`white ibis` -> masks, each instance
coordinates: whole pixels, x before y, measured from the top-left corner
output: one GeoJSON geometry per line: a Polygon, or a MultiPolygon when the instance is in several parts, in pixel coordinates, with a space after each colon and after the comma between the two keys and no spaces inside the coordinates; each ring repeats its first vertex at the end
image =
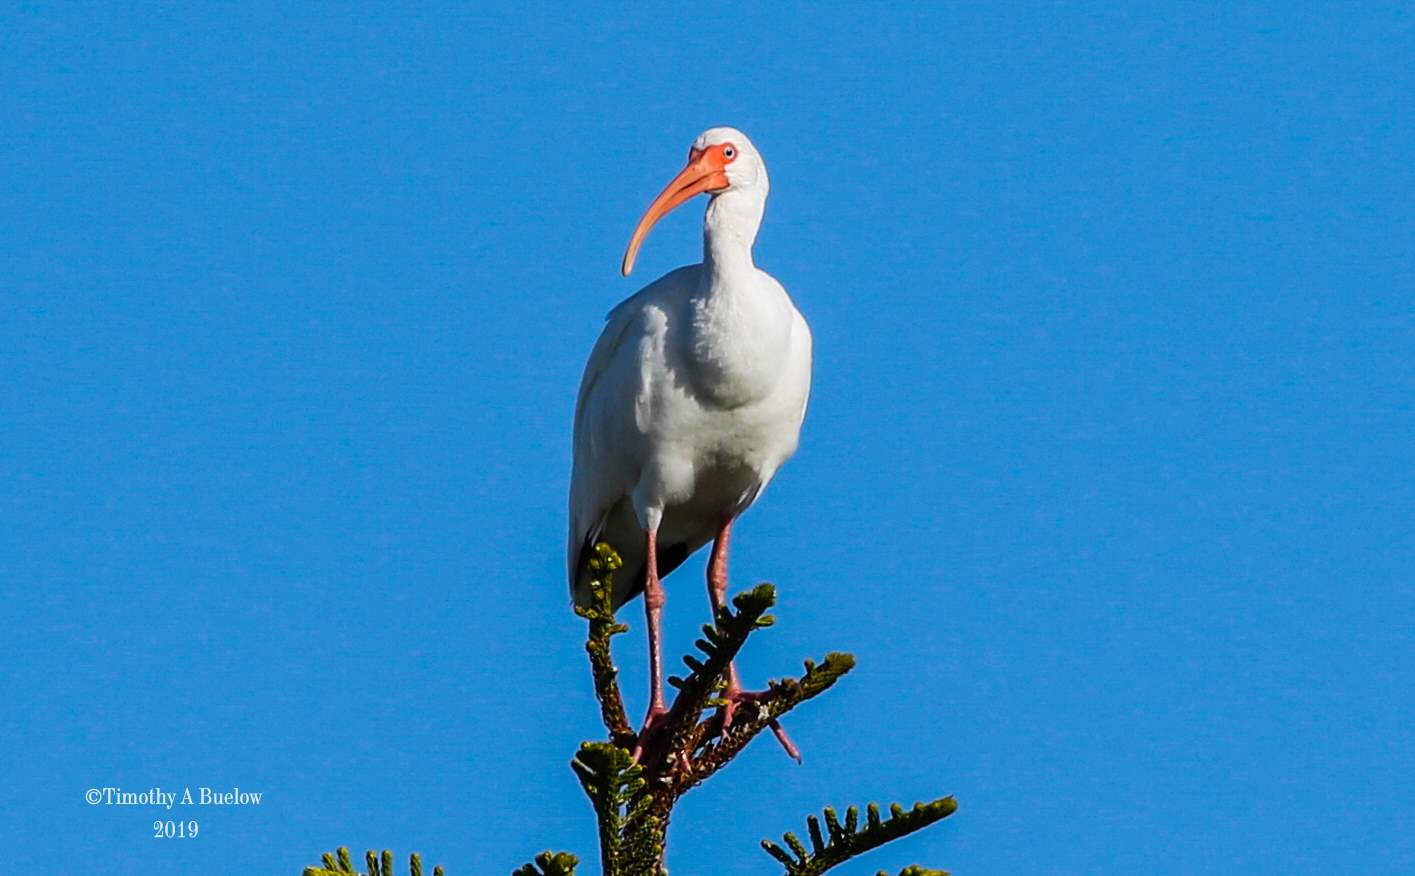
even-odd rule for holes
{"type": "MultiPolygon", "coordinates": [[[[810,329],[779,282],[754,265],[752,252],[769,188],[765,165],[749,138],[734,128],[718,126],[695,139],[686,166],[653,201],[633,231],[621,268],[628,277],[643,239],[662,216],[699,194],[707,193],[702,262],[672,270],[613,309],[587,363],[577,401],[569,511],[568,558],[571,593],[580,605],[589,602],[587,554],[597,542],[608,542],[625,561],[613,595],[616,607],[644,593],[649,637],[651,697],[639,748],[667,715],[662,682],[660,619],[665,598],[661,580],[711,539],[714,543],[706,576],[714,613],[725,603],[729,535],[734,520],[749,507],[796,448],[809,393],[812,353],[810,329]]],[[[730,672],[722,730],[730,728],[733,708],[754,695],[742,693],[734,667],[730,672]]],[[[789,754],[800,757],[778,727],[774,728],[789,754]]]]}

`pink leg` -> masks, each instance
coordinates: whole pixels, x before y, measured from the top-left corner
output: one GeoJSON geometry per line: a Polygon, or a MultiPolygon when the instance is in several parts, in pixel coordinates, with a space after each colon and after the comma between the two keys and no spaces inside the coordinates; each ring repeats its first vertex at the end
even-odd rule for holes
{"type": "Polygon", "coordinates": [[[729,545],[730,531],[733,522],[733,518],[726,518],[721,524],[716,534],[708,566],[708,578],[710,598],[715,613],[721,609],[725,603],[725,597],[727,585],[727,554],[729,545]]]}
{"type": "Polygon", "coordinates": [[[646,562],[644,596],[649,637],[649,650],[651,681],[651,698],[650,715],[665,712],[666,708],[663,695],[661,657],[661,615],[666,599],[657,568],[656,532],[648,531],[646,538],[646,562]]]}
{"type": "Polygon", "coordinates": [[[656,532],[651,530],[646,533],[646,550],[644,595],[649,641],[650,682],[651,692],[650,706],[633,755],[637,761],[653,733],[658,730],[668,711],[664,698],[662,678],[661,639],[661,616],[665,598],[657,567],[656,532]]]}
{"type": "MultiPolygon", "coordinates": [[[[709,592],[714,614],[714,621],[725,605],[727,586],[727,557],[733,520],[729,517],[723,520],[716,535],[708,566],[708,576],[709,592]]],[[[722,730],[724,734],[730,729],[734,713],[739,703],[755,697],[742,691],[734,660],[728,667],[727,686],[723,697],[726,703],[722,710],[723,720],[722,730]]],[[[770,726],[778,741],[789,756],[800,763],[801,755],[778,721],[772,721],[770,726]]]]}
{"type": "MultiPolygon", "coordinates": [[[[709,595],[713,611],[714,621],[725,605],[727,586],[727,555],[733,518],[725,518],[721,524],[716,535],[710,557],[708,568],[709,595]]],[[[728,703],[733,704],[733,696],[740,693],[740,687],[734,661],[729,667],[728,680],[728,703]]],[[[732,704],[725,713],[725,726],[730,726],[732,704]]]]}

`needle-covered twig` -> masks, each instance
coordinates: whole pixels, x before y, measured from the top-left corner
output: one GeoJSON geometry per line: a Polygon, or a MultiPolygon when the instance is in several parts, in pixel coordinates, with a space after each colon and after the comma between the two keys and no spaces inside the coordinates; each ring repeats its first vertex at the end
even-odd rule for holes
{"type": "Polygon", "coordinates": [[[826,691],[855,667],[855,658],[847,653],[829,653],[821,664],[806,660],[803,677],[769,682],[768,689],[762,696],[739,711],[739,716],[728,734],[708,743],[694,760],[692,784],[699,784],[718,771],[734,758],[759,734],[796,707],[826,691]],[[756,708],[755,715],[749,710],[754,704],[756,708]]]}
{"type": "Polygon", "coordinates": [[[602,719],[612,741],[621,746],[632,748],[636,737],[628,719],[618,681],[618,670],[613,661],[611,652],[612,638],[628,630],[627,626],[616,621],[613,608],[613,575],[623,565],[620,557],[608,544],[598,543],[588,564],[593,573],[590,580],[591,606],[576,606],[575,612],[589,622],[589,632],[585,646],[590,659],[596,697],[600,705],[602,719]]]}
{"type": "MultiPolygon", "coordinates": [[[[303,870],[302,876],[361,876],[396,876],[392,850],[384,850],[381,856],[371,850],[367,851],[365,857],[366,871],[355,869],[349,849],[341,846],[335,853],[326,852],[322,857],[323,867],[308,867],[303,870]]],[[[409,873],[413,876],[423,876],[422,858],[418,853],[412,853],[409,862],[409,873]]],[[[433,876],[445,876],[442,866],[436,866],[433,871],[433,876]]]]}
{"type": "Polygon", "coordinates": [[[654,798],[647,788],[643,767],[634,761],[628,750],[609,743],[585,742],[581,747],[571,766],[595,809],[598,824],[601,852],[602,872],[607,876],[619,874],[651,874],[663,851],[663,826],[650,813],[654,798]]]}
{"type": "Polygon", "coordinates": [[[716,624],[702,626],[703,636],[694,643],[706,659],[687,654],[682,658],[690,673],[685,677],[669,677],[668,682],[679,690],[669,711],[666,762],[671,767],[688,762],[701,743],[711,722],[702,720],[704,711],[716,704],[717,694],[725,684],[727,670],[753,631],[773,625],[775,618],[765,613],[775,604],[775,589],[771,584],[764,583],[733,598],[731,608],[724,606],[715,619],[716,624]]]}
{"type": "MultiPolygon", "coordinates": [[[[834,809],[828,807],[823,811],[825,832],[821,828],[821,820],[809,815],[807,822],[811,849],[807,849],[796,835],[789,832],[782,836],[787,849],[769,840],[762,840],[763,849],[784,865],[786,876],[820,876],[832,868],[858,855],[928,826],[954,813],[958,807],[951,795],[926,803],[917,803],[908,811],[897,803],[890,806],[890,818],[882,821],[878,805],[872,803],[867,806],[867,822],[865,827],[857,829],[859,809],[853,806],[847,810],[844,824],[840,822],[834,809]]],[[[930,871],[915,865],[900,875],[920,876],[940,871],[930,871]]]]}
{"type": "Polygon", "coordinates": [[[512,876],[574,876],[579,859],[571,853],[545,851],[538,855],[534,861],[523,866],[513,872],[512,876]]]}

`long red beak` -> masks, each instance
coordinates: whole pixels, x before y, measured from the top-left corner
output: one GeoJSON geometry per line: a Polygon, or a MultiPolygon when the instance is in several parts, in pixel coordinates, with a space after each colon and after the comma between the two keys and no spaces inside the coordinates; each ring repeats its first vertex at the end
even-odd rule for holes
{"type": "Polygon", "coordinates": [[[653,226],[658,220],[678,206],[699,194],[728,188],[729,183],[721,156],[715,148],[694,152],[690,157],[689,163],[661,192],[646,211],[633,232],[621,265],[622,276],[627,276],[631,273],[639,248],[653,226]]]}

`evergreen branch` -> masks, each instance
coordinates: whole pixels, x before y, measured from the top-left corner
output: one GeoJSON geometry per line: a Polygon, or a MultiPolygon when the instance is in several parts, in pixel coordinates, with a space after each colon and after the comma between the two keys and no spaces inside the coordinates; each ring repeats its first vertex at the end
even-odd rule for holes
{"type": "Polygon", "coordinates": [[[696,759],[690,786],[702,782],[730,762],[753,738],[796,707],[826,691],[855,666],[855,658],[848,653],[834,652],[827,655],[821,665],[809,660],[805,661],[805,674],[799,679],[787,679],[769,682],[768,691],[755,701],[750,701],[738,712],[744,712],[752,705],[756,705],[756,713],[750,717],[740,717],[727,734],[705,748],[702,754],[696,759]]]}
{"type": "Polygon", "coordinates": [[[627,631],[629,626],[616,622],[613,605],[613,575],[622,565],[621,558],[607,543],[597,543],[588,564],[593,573],[589,584],[592,603],[590,607],[575,606],[575,612],[589,622],[589,633],[585,647],[590,659],[596,696],[601,708],[601,716],[611,739],[620,746],[633,746],[636,736],[629,722],[617,678],[618,671],[612,660],[611,645],[612,637],[627,631]]]}
{"type": "Polygon", "coordinates": [[[666,822],[653,813],[649,805],[652,798],[644,798],[642,809],[630,821],[624,837],[623,854],[623,869],[610,874],[607,870],[605,876],[667,876],[667,870],[662,866],[666,843],[666,822]]]}
{"type": "MultiPolygon", "coordinates": [[[[307,867],[302,872],[302,876],[361,876],[366,875],[355,868],[348,847],[340,847],[336,853],[324,853],[322,857],[323,867],[307,867]]],[[[366,872],[367,876],[395,876],[392,850],[384,850],[381,855],[369,849],[365,855],[366,872]]],[[[409,869],[412,876],[423,876],[421,855],[413,852],[410,856],[409,869]]],[[[445,876],[442,866],[436,866],[433,871],[433,876],[445,876]]]]}
{"type": "Polygon", "coordinates": [[[555,853],[546,851],[537,856],[534,862],[527,864],[512,872],[512,876],[574,876],[575,870],[578,864],[578,859],[575,855],[564,852],[555,853]]]}
{"type": "Polygon", "coordinates": [[[708,723],[699,721],[701,713],[713,705],[717,693],[725,682],[727,670],[751,633],[774,623],[774,618],[765,613],[775,604],[775,588],[770,583],[763,583],[734,597],[731,608],[724,606],[715,618],[716,624],[702,626],[703,637],[694,643],[706,659],[700,660],[691,655],[684,656],[683,661],[690,671],[686,679],[670,678],[668,682],[678,689],[669,713],[668,766],[686,762],[698,747],[708,728],[708,723]]]}
{"type": "MultiPolygon", "coordinates": [[[[723,711],[704,717],[704,713],[723,704],[719,694],[727,681],[730,666],[752,632],[775,623],[767,613],[775,603],[775,587],[764,583],[733,598],[731,606],[720,610],[695,644],[702,656],[686,655],[687,677],[668,679],[678,689],[662,731],[655,733],[637,762],[629,751],[639,740],[628,720],[611,653],[612,638],[629,629],[614,618],[613,576],[623,563],[607,544],[599,543],[591,556],[590,606],[574,609],[588,621],[587,652],[609,742],[584,742],[570,764],[596,812],[603,876],[667,876],[663,864],[668,822],[678,798],[732,761],[762,730],[779,726],[778,720],[804,702],[823,693],[855,667],[852,654],[832,652],[819,664],[807,659],[802,677],[770,681],[766,691],[741,697],[731,729],[723,729],[723,711]]],[[[820,876],[847,860],[941,820],[957,810],[952,796],[908,809],[892,804],[889,819],[882,821],[878,805],[869,804],[865,827],[859,827],[859,809],[850,806],[842,823],[832,808],[806,820],[810,848],[792,832],[784,834],[781,845],[763,840],[762,847],[785,867],[785,876],[820,876]]],[[[579,860],[571,853],[546,851],[513,872],[512,876],[574,876],[579,860]]],[[[361,876],[346,846],[322,856],[323,866],[306,868],[302,876],[361,876]]],[[[370,850],[365,857],[367,876],[395,876],[391,850],[380,855],[370,850]]],[[[897,876],[948,876],[947,872],[910,865],[897,876]]],[[[410,876],[423,876],[421,857],[410,857],[410,876]]],[[[442,867],[435,867],[432,876],[444,876],[442,867]]]]}
{"type": "Polygon", "coordinates": [[[666,824],[650,812],[655,797],[648,792],[643,767],[636,763],[626,749],[607,743],[585,742],[571,765],[595,810],[598,823],[603,875],[608,876],[638,876],[656,872],[663,853],[666,824]]]}
{"type": "MultiPolygon", "coordinates": [[[[786,876],[818,876],[851,858],[930,825],[954,813],[958,807],[952,796],[937,799],[929,803],[917,803],[907,812],[897,803],[890,806],[890,819],[881,821],[879,807],[872,802],[867,808],[867,825],[857,831],[858,809],[852,806],[847,810],[845,824],[841,825],[834,810],[828,807],[823,812],[829,840],[822,834],[820,821],[813,815],[807,818],[811,847],[809,851],[796,835],[789,832],[783,835],[783,840],[790,852],[770,840],[762,840],[762,848],[784,865],[786,876]]],[[[939,872],[914,865],[901,872],[900,876],[930,876],[939,872]]]]}

